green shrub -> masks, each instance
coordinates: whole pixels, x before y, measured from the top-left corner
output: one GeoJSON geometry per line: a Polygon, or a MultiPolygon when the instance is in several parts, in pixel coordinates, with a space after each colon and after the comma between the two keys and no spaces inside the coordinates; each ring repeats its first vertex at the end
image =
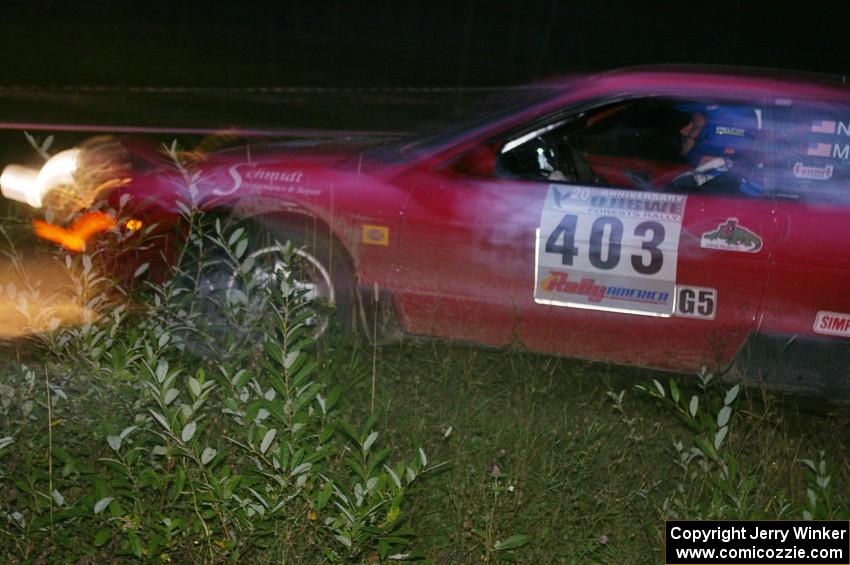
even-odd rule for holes
{"type": "MultiPolygon", "coordinates": [[[[345,389],[331,384],[332,365],[318,363],[308,320],[317,313],[285,269],[259,280],[246,262],[247,230],[206,221],[187,208],[188,242],[169,281],[160,285],[143,283],[145,268],[137,270],[137,302],[131,309],[111,303],[104,290],[113,283],[96,274],[97,252],[67,261],[67,267],[76,273],[76,297],[95,314],[88,323],[43,334],[37,340],[38,363],[11,364],[0,394],[0,557],[4,562],[29,561],[99,562],[110,556],[147,561],[205,562],[254,560],[301,561],[324,558],[330,561],[407,558],[414,532],[405,525],[410,488],[431,468],[421,448],[409,463],[399,462],[382,445],[372,419],[356,427],[339,416],[338,405],[345,389]],[[206,292],[199,288],[207,272],[232,273],[231,282],[206,292]]],[[[288,245],[279,245],[284,265],[293,255],[288,245]]]]}
{"type": "MultiPolygon", "coordinates": [[[[794,492],[785,485],[777,488],[764,461],[755,460],[741,441],[736,442],[731,430],[750,427],[770,426],[768,416],[748,424],[738,423],[741,386],[737,384],[723,390],[712,373],[703,368],[697,376],[699,390],[689,395],[682,392],[675,379],[670,377],[667,388],[654,378],[651,386],[637,388],[673,411],[688,431],[684,439],[674,440],[675,462],[680,474],[674,480],[672,492],[664,498],[660,510],[664,519],[818,519],[835,519],[846,514],[830,505],[830,481],[824,452],[820,452],[818,463],[808,459],[798,460],[804,472],[805,493],[802,503],[795,499],[794,492]]],[[[622,411],[622,396],[614,406],[622,411]]],[[[764,405],[766,416],[770,409],[764,405]]]]}

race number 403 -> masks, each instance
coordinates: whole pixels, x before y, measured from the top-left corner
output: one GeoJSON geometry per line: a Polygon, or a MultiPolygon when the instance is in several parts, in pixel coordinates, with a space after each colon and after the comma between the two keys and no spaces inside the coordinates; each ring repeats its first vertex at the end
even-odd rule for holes
{"type": "Polygon", "coordinates": [[[535,299],[538,303],[647,315],[668,316],[674,314],[676,272],[679,240],[686,199],[685,195],[587,187],[551,185],[542,210],[536,250],[535,299]]]}

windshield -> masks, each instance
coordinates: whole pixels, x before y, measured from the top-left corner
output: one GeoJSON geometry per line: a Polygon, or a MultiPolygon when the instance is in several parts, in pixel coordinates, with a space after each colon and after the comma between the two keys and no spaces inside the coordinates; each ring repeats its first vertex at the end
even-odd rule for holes
{"type": "Polygon", "coordinates": [[[486,125],[553,99],[563,92],[563,86],[547,85],[497,89],[483,89],[465,94],[466,99],[461,101],[453,111],[422,127],[414,135],[374,147],[369,152],[370,156],[380,159],[390,159],[394,157],[404,159],[435,150],[486,125]]]}

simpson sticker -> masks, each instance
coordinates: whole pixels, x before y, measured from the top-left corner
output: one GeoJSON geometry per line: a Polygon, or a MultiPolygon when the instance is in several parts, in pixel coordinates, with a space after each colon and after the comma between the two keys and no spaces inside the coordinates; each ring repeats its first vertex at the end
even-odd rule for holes
{"type": "Polygon", "coordinates": [[[596,188],[551,185],[546,196],[537,233],[534,298],[537,303],[543,304],[667,317],[673,314],[679,238],[687,195],[596,188]]]}
{"type": "Polygon", "coordinates": [[[850,314],[827,311],[819,311],[816,317],[813,329],[815,333],[826,335],[844,337],[850,337],[850,314]]]}
{"type": "Polygon", "coordinates": [[[716,317],[717,301],[717,290],[713,288],[677,286],[676,309],[676,316],[712,320],[716,317]]]}
{"type": "Polygon", "coordinates": [[[732,217],[718,225],[716,230],[703,233],[701,237],[700,244],[701,248],[742,252],[752,253],[756,253],[760,251],[762,247],[762,239],[749,229],[739,224],[737,218],[732,217]]]}
{"type": "Polygon", "coordinates": [[[372,225],[364,224],[362,227],[362,243],[370,245],[374,245],[389,246],[389,228],[385,226],[372,225]]]}

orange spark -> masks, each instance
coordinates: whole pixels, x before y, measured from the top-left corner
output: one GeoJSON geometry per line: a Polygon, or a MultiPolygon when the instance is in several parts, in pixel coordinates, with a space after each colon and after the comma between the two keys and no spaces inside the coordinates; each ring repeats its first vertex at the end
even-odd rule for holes
{"type": "Polygon", "coordinates": [[[33,222],[35,233],[38,237],[56,243],[70,251],[79,252],[86,250],[86,242],[96,234],[107,231],[116,225],[115,219],[111,216],[102,212],[92,211],[85,214],[79,218],[68,228],[58,226],[39,220],[33,222]]]}
{"type": "Polygon", "coordinates": [[[126,220],[124,224],[125,228],[129,231],[137,231],[142,228],[143,224],[141,220],[131,218],[126,220]]]}

